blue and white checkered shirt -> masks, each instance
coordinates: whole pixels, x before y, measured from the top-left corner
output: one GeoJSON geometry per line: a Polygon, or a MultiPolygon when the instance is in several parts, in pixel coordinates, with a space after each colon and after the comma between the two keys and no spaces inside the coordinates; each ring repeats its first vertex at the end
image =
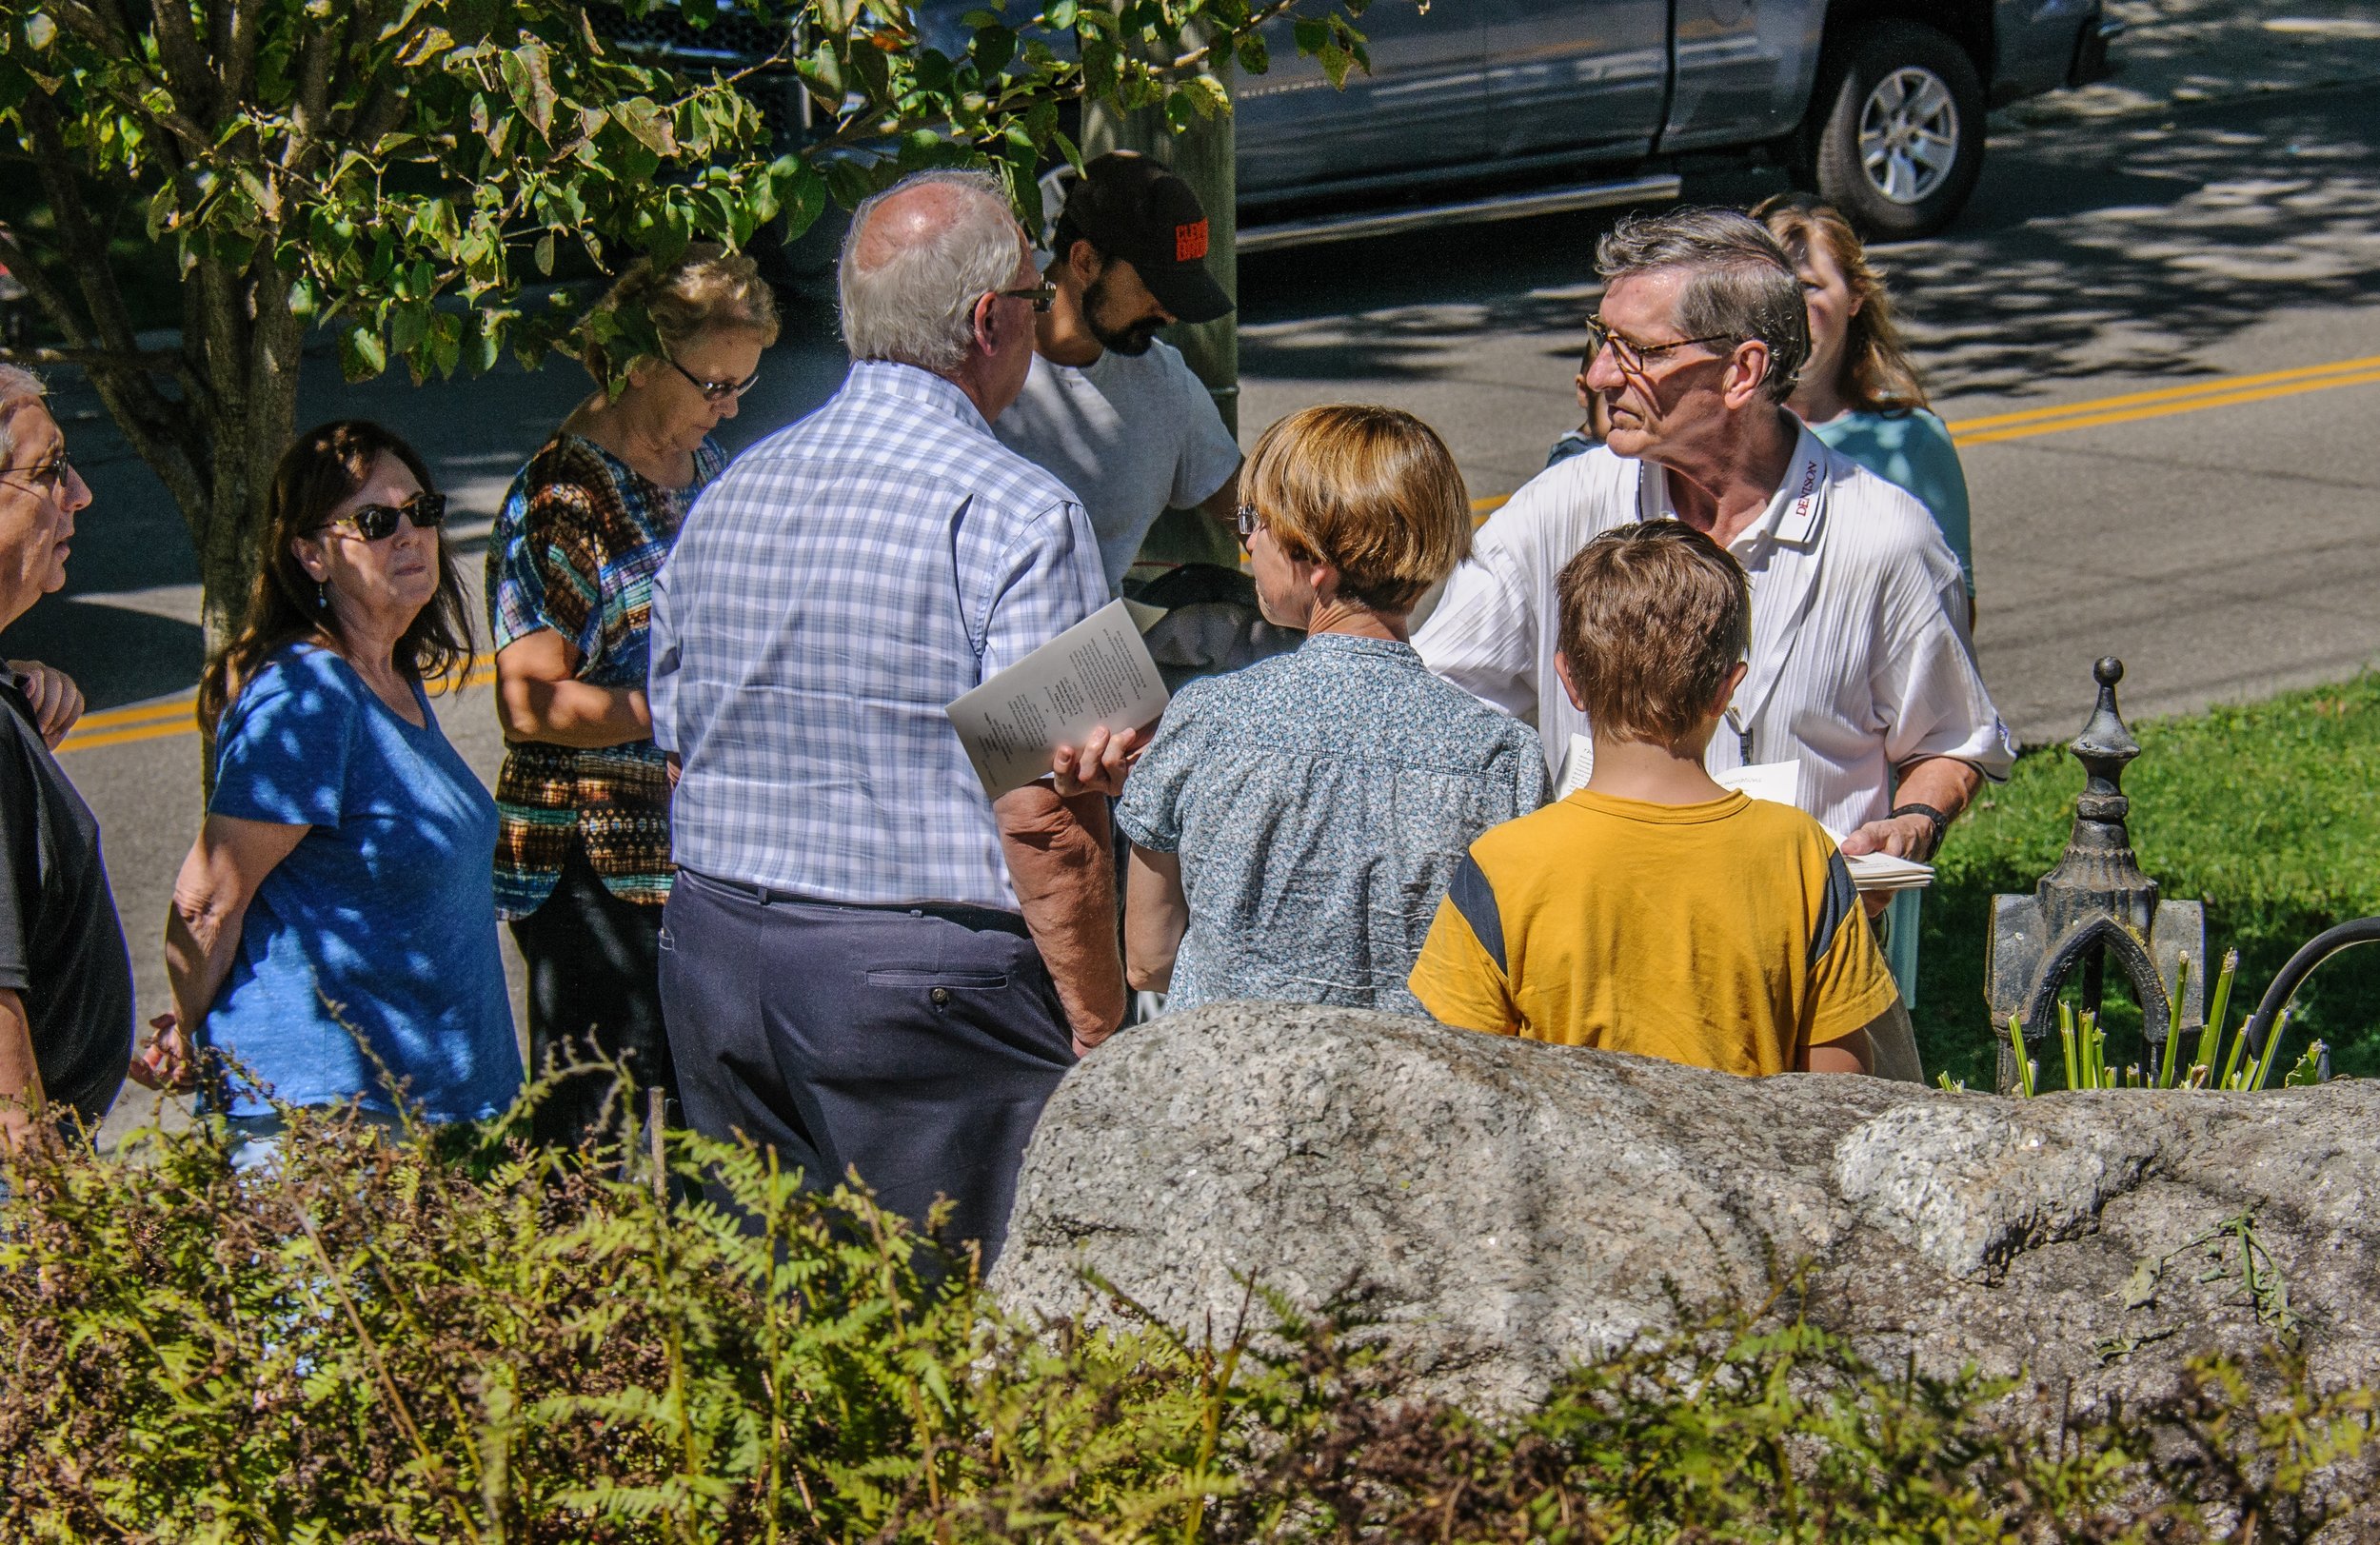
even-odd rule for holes
{"type": "Polygon", "coordinates": [[[652,587],[649,696],[655,741],[684,763],[671,811],[677,863],[703,875],[824,901],[873,904],[932,901],[1017,907],[992,811],[943,707],[1108,601],[1097,545],[1082,508],[1060,481],[1002,445],[971,401],[952,383],[907,365],[861,361],[823,408],[747,450],[703,493],[652,587]]]}

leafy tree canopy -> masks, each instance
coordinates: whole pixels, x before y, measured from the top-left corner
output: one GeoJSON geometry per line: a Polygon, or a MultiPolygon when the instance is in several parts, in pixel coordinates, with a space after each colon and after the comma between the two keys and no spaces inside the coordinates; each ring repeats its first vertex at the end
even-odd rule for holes
{"type": "Polygon", "coordinates": [[[934,30],[904,0],[685,0],[597,7],[532,0],[0,0],[0,126],[39,199],[0,230],[1,256],[65,344],[35,358],[82,366],[190,521],[214,610],[240,595],[270,462],[294,429],[296,362],[308,326],[334,327],[348,375],[370,376],[400,361],[419,379],[488,369],[507,347],[533,364],[581,322],[569,298],[524,299],[572,246],[611,272],[641,253],[667,260],[700,238],[742,246],[769,222],[795,237],[834,199],[849,204],[902,171],[962,161],[994,166],[1028,215],[1039,208],[1033,174],[1054,155],[1080,156],[1061,129],[1061,106],[1088,96],[1187,124],[1228,108],[1215,65],[1264,69],[1269,23],[1337,78],[1363,61],[1359,0],[1051,0],[1025,15],[988,3],[934,30]],[[180,268],[183,323],[178,348],[143,350],[120,257],[126,244],[169,244],[180,268]],[[695,73],[675,56],[624,44],[639,20],[762,36],[772,49],[761,62],[695,73]]]}

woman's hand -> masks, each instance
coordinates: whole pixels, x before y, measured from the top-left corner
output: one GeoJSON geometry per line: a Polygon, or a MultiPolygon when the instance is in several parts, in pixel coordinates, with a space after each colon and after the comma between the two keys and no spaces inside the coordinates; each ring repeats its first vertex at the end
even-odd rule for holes
{"type": "Polygon", "coordinates": [[[21,687],[34,712],[37,725],[47,744],[55,749],[84,713],[85,698],[70,677],[61,671],[35,661],[8,661],[6,664],[19,676],[21,687]]]}
{"type": "Polygon", "coordinates": [[[152,1037],[129,1067],[129,1076],[145,1087],[161,1092],[183,1093],[197,1086],[197,1065],[191,1046],[175,1015],[169,1011],[149,1020],[152,1037]]]}
{"type": "Polygon", "coordinates": [[[1094,727],[1080,749],[1061,745],[1055,754],[1052,766],[1057,791],[1062,797],[1070,798],[1086,792],[1120,798],[1131,768],[1147,746],[1144,732],[1128,728],[1112,734],[1103,727],[1094,727]]]}

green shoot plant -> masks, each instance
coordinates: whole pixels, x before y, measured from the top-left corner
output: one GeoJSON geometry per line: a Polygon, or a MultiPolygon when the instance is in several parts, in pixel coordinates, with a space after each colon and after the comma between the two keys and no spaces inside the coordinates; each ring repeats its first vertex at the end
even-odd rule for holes
{"type": "MultiPolygon", "coordinates": [[[[2178,1043],[2184,1029],[2176,1023],[2168,1030],[2161,1060],[2111,1068],[2107,1056],[2107,1038],[2095,1011],[2058,1003],[2058,1023],[2069,1090],[2208,1088],[2238,1092],[2260,1091],[2271,1082],[2294,1010],[2284,1009],[2264,1047],[2255,1050],[2248,1046],[2248,1016],[2231,1031],[2228,1051],[2222,1023],[2228,1013],[2239,955],[2228,950],[2215,981],[2208,1021],[2200,1028],[2194,1057],[2187,1068],[2178,1064],[2178,1043]]],[[[2020,1020],[2012,1014],[2007,1030],[2020,1068],[2020,1093],[2027,1099],[2037,1095],[2037,1068],[2026,1060],[2020,1020]]],[[[2318,1040],[2293,1065],[2283,1080],[2285,1086],[2306,1086],[2320,1081],[2323,1046],[2318,1040]]],[[[2186,954],[2181,960],[2172,1000],[2177,1013],[2188,982],[2190,964],[2186,954]]]]}

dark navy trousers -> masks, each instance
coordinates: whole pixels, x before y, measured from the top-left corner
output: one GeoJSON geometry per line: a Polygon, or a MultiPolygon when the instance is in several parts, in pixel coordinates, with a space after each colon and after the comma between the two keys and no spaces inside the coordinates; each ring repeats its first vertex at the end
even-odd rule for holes
{"type": "Polygon", "coordinates": [[[829,1189],[854,1171],[885,1207],[920,1223],[939,1197],[956,1203],[944,1238],[980,1241],[987,1268],[1004,1240],[1021,1154],[1046,1099],[1076,1059],[1055,987],[1019,914],[969,906],[845,906],[768,894],[680,869],[664,912],[659,950],[664,1016],[687,1123],[713,1138],[741,1134],[771,1147],[815,1189],[829,1189]]]}

